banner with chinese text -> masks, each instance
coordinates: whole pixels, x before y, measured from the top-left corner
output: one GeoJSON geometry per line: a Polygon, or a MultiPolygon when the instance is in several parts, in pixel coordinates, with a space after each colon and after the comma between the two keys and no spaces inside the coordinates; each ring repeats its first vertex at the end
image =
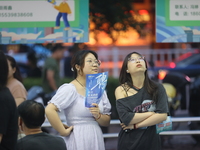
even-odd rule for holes
{"type": "Polygon", "coordinates": [[[39,43],[43,43],[47,42],[50,43],[61,43],[66,42],[70,43],[75,42],[88,42],[88,26],[89,0],[0,0],[0,44],[18,44],[39,43]]]}
{"type": "Polygon", "coordinates": [[[156,0],[156,42],[163,43],[170,43],[189,42],[200,42],[200,1],[198,0],[156,0]]]}

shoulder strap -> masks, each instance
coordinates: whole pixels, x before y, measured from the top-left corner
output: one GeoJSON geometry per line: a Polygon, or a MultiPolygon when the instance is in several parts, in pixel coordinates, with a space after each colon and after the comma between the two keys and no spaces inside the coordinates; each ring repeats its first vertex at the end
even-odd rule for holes
{"type": "Polygon", "coordinates": [[[136,91],[137,91],[137,92],[141,90],[139,89],[138,89],[133,86],[132,88],[136,91]]]}
{"type": "Polygon", "coordinates": [[[123,88],[126,93],[126,94],[128,98],[128,94],[124,86],[122,85],[123,88]]]}

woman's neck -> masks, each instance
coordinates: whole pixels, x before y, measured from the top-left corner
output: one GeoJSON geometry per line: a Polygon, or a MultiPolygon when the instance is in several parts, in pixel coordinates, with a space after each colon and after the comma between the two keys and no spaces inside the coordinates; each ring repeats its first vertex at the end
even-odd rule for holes
{"type": "Polygon", "coordinates": [[[138,76],[135,75],[131,76],[133,85],[134,86],[139,89],[141,89],[143,87],[145,78],[145,77],[144,73],[143,75],[136,75],[138,76]]]}
{"type": "Polygon", "coordinates": [[[7,84],[13,81],[14,77],[12,76],[13,77],[9,77],[7,83],[7,84]]]}
{"type": "Polygon", "coordinates": [[[86,78],[82,76],[77,76],[76,80],[81,86],[85,87],[86,85],[86,78]]]}

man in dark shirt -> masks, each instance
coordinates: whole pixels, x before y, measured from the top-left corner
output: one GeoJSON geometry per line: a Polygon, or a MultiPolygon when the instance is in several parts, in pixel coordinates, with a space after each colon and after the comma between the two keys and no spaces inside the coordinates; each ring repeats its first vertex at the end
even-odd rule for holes
{"type": "Polygon", "coordinates": [[[0,71],[1,69],[0,78],[0,150],[14,150],[16,145],[17,140],[18,128],[18,117],[16,105],[15,101],[12,95],[7,87],[6,88],[8,73],[8,66],[6,57],[2,51],[0,49],[0,71]]]}
{"type": "Polygon", "coordinates": [[[17,141],[17,150],[66,150],[66,145],[64,139],[60,138],[62,137],[55,136],[42,132],[41,127],[45,119],[45,113],[44,106],[40,103],[30,100],[27,100],[23,102],[18,106],[19,120],[19,128],[24,132],[26,136],[17,141]]]}

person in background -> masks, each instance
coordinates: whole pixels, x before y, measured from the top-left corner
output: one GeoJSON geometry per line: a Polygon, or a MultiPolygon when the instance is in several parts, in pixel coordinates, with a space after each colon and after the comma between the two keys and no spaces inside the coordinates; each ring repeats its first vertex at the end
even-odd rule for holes
{"type": "Polygon", "coordinates": [[[116,102],[116,106],[119,116],[121,123],[122,130],[120,132],[118,138],[118,150],[161,150],[161,142],[159,134],[157,134],[156,129],[156,124],[160,123],[166,119],[169,112],[168,107],[168,99],[164,87],[160,84],[153,81],[149,79],[147,71],[147,64],[145,58],[140,54],[136,52],[131,52],[133,53],[128,54],[124,60],[120,73],[119,81],[121,85],[117,87],[115,91],[116,102]]]}
{"type": "Polygon", "coordinates": [[[18,127],[18,116],[16,104],[14,99],[8,88],[6,87],[8,75],[8,64],[7,59],[3,52],[1,50],[0,52],[0,71],[1,69],[0,78],[0,150],[15,150],[17,141],[18,127]]]}
{"type": "Polygon", "coordinates": [[[64,60],[64,71],[65,77],[72,78],[73,77],[73,73],[71,65],[71,62],[72,58],[74,55],[74,54],[79,50],[75,49],[75,47],[71,46],[73,47],[69,47],[68,52],[69,50],[69,56],[67,56],[64,60]]]}
{"type": "Polygon", "coordinates": [[[57,136],[51,135],[42,131],[41,128],[42,125],[45,120],[45,110],[43,105],[34,101],[30,100],[26,100],[18,106],[19,120],[19,127],[26,135],[26,136],[17,141],[17,150],[66,150],[66,146],[65,142],[63,138],[57,136]]]}
{"type": "Polygon", "coordinates": [[[37,59],[35,55],[35,54],[34,50],[33,52],[29,52],[27,56],[28,61],[27,66],[28,64],[28,70],[27,77],[29,77],[40,78],[42,73],[41,70],[37,65],[37,59]]]}
{"type": "Polygon", "coordinates": [[[53,128],[54,128],[61,134],[59,135],[65,136],[66,143],[67,145],[67,149],[72,150],[79,150],[77,149],[86,150],[105,150],[103,135],[100,126],[108,126],[110,123],[110,112],[111,106],[107,96],[106,92],[103,94],[99,104],[93,103],[94,107],[88,108],[85,107],[86,79],[86,74],[95,74],[99,72],[99,68],[100,64],[97,54],[93,51],[89,50],[83,50],[76,53],[72,59],[72,67],[74,71],[74,80],[67,84],[60,86],[58,90],[48,104],[45,111],[47,117],[53,128]],[[57,112],[63,110],[66,117],[66,121],[69,127],[65,128],[59,117],[57,112]]]}
{"type": "Polygon", "coordinates": [[[42,80],[44,92],[47,94],[52,93],[52,95],[54,95],[60,85],[60,60],[64,57],[65,47],[62,46],[62,44],[56,44],[56,46],[55,44],[51,50],[52,54],[52,55],[45,60],[45,63],[43,67],[42,76],[42,80]]]}
{"type": "Polygon", "coordinates": [[[20,73],[19,68],[14,58],[8,55],[6,56],[7,58],[9,70],[8,77],[7,87],[8,87],[16,102],[17,107],[21,102],[25,101],[27,96],[27,92],[23,84],[22,83],[22,78],[20,73]]]}

